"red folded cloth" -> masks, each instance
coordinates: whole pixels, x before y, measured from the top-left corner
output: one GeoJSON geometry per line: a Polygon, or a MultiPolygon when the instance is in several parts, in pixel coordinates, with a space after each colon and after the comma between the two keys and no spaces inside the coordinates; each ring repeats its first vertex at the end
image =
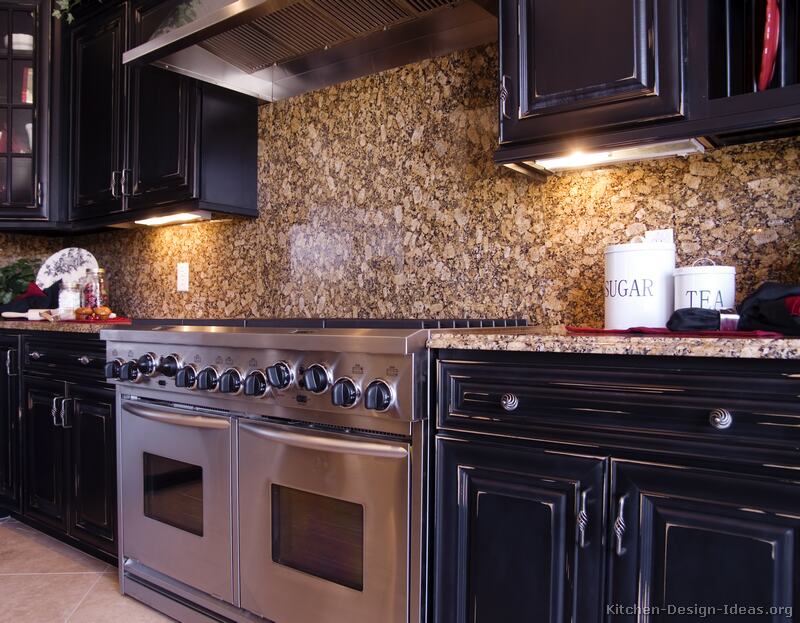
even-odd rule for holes
{"type": "Polygon", "coordinates": [[[784,334],[768,331],[721,331],[717,330],[678,332],[663,328],[637,327],[623,330],[607,329],[601,329],[590,327],[567,326],[566,330],[571,334],[594,335],[623,335],[665,337],[701,337],[718,338],[722,337],[729,338],[782,338],[784,334]]]}
{"type": "Polygon", "coordinates": [[[132,324],[132,320],[130,318],[122,317],[115,317],[117,318],[102,320],[65,320],[61,322],[97,324],[132,324]]]}
{"type": "Polygon", "coordinates": [[[800,316],[800,296],[789,296],[784,298],[784,302],[787,310],[792,316],[800,316]]]}
{"type": "Polygon", "coordinates": [[[42,297],[47,295],[35,282],[30,282],[25,292],[17,296],[14,300],[20,300],[33,297],[42,297]]]}

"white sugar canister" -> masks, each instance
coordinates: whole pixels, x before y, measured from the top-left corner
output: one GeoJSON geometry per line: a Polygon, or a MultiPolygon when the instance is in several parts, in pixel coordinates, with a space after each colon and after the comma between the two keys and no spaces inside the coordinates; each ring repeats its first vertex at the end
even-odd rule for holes
{"type": "Polygon", "coordinates": [[[674,272],[674,310],[685,308],[728,309],[735,307],[735,266],[717,266],[710,260],[699,260],[691,266],[677,268],[674,272]]]}
{"type": "Polygon", "coordinates": [[[675,269],[675,244],[670,242],[648,242],[642,241],[608,246],[605,250],[605,278],[604,282],[605,324],[606,329],[627,329],[633,327],[665,327],[673,309],[673,273],[675,269]]]}

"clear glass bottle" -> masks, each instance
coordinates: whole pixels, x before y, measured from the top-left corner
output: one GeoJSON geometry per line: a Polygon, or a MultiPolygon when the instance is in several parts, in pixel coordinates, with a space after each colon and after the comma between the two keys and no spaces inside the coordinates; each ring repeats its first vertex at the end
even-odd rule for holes
{"type": "Polygon", "coordinates": [[[62,282],[59,291],[59,316],[65,320],[70,320],[74,319],[74,313],[77,308],[81,306],[81,285],[77,282],[62,282]]]}
{"type": "Polygon", "coordinates": [[[81,282],[81,307],[93,308],[104,306],[109,306],[108,286],[105,269],[100,268],[95,271],[87,269],[86,274],[81,282]]]}

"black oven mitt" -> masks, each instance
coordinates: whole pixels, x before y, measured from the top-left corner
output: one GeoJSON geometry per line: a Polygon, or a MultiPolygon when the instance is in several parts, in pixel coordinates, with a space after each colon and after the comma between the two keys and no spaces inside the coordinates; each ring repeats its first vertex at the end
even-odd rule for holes
{"type": "Polygon", "coordinates": [[[773,282],[766,282],[761,285],[741,303],[738,309],[740,317],[738,329],[745,331],[753,331],[758,330],[778,332],[785,335],[800,336],[800,317],[793,317],[786,307],[784,300],[787,297],[800,295],[800,286],[784,284],[773,282]]]}
{"type": "Polygon", "coordinates": [[[0,305],[0,313],[5,312],[18,312],[23,313],[33,309],[54,309],[58,308],[58,302],[61,280],[58,280],[47,288],[43,290],[45,296],[33,296],[25,298],[13,300],[4,305],[0,305]]]}

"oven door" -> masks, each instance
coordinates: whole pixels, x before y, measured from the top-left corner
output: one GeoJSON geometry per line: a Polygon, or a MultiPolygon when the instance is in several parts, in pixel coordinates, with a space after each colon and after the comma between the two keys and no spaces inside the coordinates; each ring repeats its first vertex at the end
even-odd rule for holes
{"type": "Polygon", "coordinates": [[[242,607],[279,623],[380,621],[384,623],[406,623],[408,615],[409,529],[409,445],[399,441],[386,441],[283,425],[239,422],[240,577],[242,607]]]}
{"type": "Polygon", "coordinates": [[[233,604],[231,494],[231,418],[202,415],[138,401],[123,401],[122,405],[121,456],[120,462],[121,486],[122,555],[172,578],[233,604]]]}

